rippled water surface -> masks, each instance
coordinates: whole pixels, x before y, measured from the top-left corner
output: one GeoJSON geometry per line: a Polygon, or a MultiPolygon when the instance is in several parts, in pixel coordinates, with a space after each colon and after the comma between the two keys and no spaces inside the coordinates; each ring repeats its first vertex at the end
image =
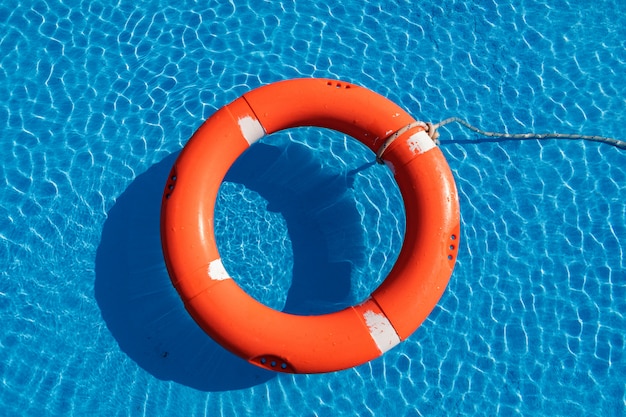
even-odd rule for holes
{"type": "MultiPolygon", "coordinates": [[[[48,1],[21,2],[10,0],[0,4],[0,189],[0,408],[6,416],[257,416],[261,415],[358,416],[508,415],[621,416],[626,408],[626,238],[626,152],[607,145],[577,141],[492,141],[451,124],[441,129],[442,148],[458,183],[463,224],[458,262],[445,295],[423,326],[405,342],[372,363],[326,375],[278,375],[255,368],[226,352],[202,332],[187,315],[165,272],[159,237],[160,196],[171,164],[195,129],[217,109],[255,87],[286,78],[323,77],[344,79],[379,92],[421,119],[435,122],[454,115],[491,131],[595,134],[623,139],[626,86],[626,3],[604,0],[582,5],[574,1],[382,2],[205,1],[154,2],[48,1]]],[[[220,191],[215,222],[224,263],[251,295],[273,307],[299,313],[331,311],[362,300],[382,280],[396,258],[404,231],[402,201],[386,168],[373,164],[374,155],[347,137],[319,129],[295,129],[263,139],[232,169],[220,191]]]]}

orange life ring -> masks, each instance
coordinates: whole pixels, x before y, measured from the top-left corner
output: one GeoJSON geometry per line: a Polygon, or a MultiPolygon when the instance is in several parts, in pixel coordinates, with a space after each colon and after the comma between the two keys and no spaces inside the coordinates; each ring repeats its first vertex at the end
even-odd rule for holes
{"type": "Polygon", "coordinates": [[[184,148],[172,168],[162,200],[161,225],[162,246],[169,275],[187,310],[202,329],[225,348],[254,364],[271,370],[295,373],[322,373],[353,367],[378,357],[411,335],[430,313],[442,295],[451,275],[455,263],[459,238],[460,212],[455,182],[443,155],[424,130],[409,114],[389,100],[367,89],[344,82],[324,79],[298,79],[274,83],[251,91],[220,109],[199,128],[184,148]],[[356,138],[375,152],[385,143],[385,162],[392,169],[404,200],[406,215],[406,232],[399,258],[388,276],[366,301],[337,312],[315,316],[299,316],[276,311],[254,300],[230,278],[221,261],[214,235],[214,206],[219,187],[229,168],[242,152],[265,135],[284,129],[301,126],[314,126],[333,129],[356,138]],[[393,142],[386,141],[395,134],[393,142]]]}

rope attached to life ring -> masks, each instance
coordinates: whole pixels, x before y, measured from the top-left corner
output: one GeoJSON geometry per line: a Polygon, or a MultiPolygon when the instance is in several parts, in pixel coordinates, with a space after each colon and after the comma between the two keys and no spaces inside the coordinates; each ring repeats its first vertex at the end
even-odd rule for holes
{"type": "Polygon", "coordinates": [[[409,130],[414,128],[420,126],[426,131],[436,144],[440,144],[438,139],[439,135],[437,129],[451,123],[456,122],[474,132],[487,137],[498,138],[505,140],[528,140],[533,139],[537,140],[552,139],[585,140],[599,142],[611,145],[626,151],[626,141],[595,135],[566,134],[562,133],[548,133],[544,134],[530,133],[514,134],[485,131],[480,129],[457,117],[450,117],[435,124],[428,122],[416,121],[400,129],[387,138],[376,154],[376,160],[379,164],[383,164],[383,154],[393,141],[409,130]]]}
{"type": "Polygon", "coordinates": [[[513,134],[494,132],[484,131],[457,117],[451,117],[431,126],[436,129],[450,123],[454,122],[458,123],[471,130],[481,135],[489,137],[499,138],[507,140],[519,140],[536,139],[540,140],[545,139],[559,139],[584,140],[600,142],[608,144],[624,150],[626,150],[626,141],[623,141],[612,138],[594,135],[565,134],[561,133],[553,133],[539,134],[533,133],[513,134]]]}
{"type": "Polygon", "coordinates": [[[423,129],[431,138],[438,146],[439,142],[438,140],[439,134],[436,129],[436,126],[429,122],[417,121],[405,126],[395,132],[386,139],[377,152],[376,157],[376,162],[380,164],[384,164],[383,154],[390,145],[394,141],[400,136],[409,130],[418,127],[422,127],[423,129]]]}

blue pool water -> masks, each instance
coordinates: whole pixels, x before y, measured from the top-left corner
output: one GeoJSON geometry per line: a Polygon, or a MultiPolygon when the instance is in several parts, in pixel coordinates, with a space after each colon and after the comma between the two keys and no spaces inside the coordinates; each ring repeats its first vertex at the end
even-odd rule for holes
{"type": "MultiPolygon", "coordinates": [[[[607,145],[577,141],[488,141],[453,124],[442,129],[442,149],[458,182],[462,214],[462,232],[457,266],[443,298],[423,326],[405,342],[376,361],[345,371],[322,375],[276,375],[251,366],[229,354],[201,332],[185,312],[168,279],[160,248],[158,224],[160,193],[172,162],[193,131],[214,111],[252,88],[289,77],[335,77],[374,89],[422,119],[436,122],[454,114],[487,130],[514,132],[569,132],[623,138],[626,79],[626,4],[620,0],[579,1],[368,1],[221,1],[135,2],[7,0],[0,5],[0,179],[0,355],[0,414],[8,416],[421,416],[446,415],[622,416],[626,408],[626,152],[607,145]]],[[[299,313],[330,311],[361,300],[377,285],[392,265],[404,233],[401,201],[386,168],[372,164],[373,155],[340,134],[303,128],[268,137],[231,171],[221,190],[216,218],[220,248],[228,268],[252,295],[273,307],[299,313]]]]}

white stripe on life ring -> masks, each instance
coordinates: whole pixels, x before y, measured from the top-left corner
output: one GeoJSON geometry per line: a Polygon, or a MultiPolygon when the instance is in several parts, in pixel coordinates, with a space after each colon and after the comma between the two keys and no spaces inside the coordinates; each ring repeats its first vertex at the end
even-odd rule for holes
{"type": "Polygon", "coordinates": [[[246,116],[239,119],[238,122],[241,132],[246,141],[251,145],[256,142],[265,135],[265,131],[263,127],[259,121],[250,116],[246,116]]]}
{"type": "Polygon", "coordinates": [[[436,144],[428,134],[427,132],[423,131],[419,131],[408,138],[406,142],[410,150],[414,155],[418,155],[426,152],[436,147],[436,144]]]}
{"type": "Polygon", "coordinates": [[[208,270],[208,275],[212,280],[219,281],[231,278],[224,266],[220,258],[219,258],[209,263],[208,270]]]}
{"type": "Polygon", "coordinates": [[[376,313],[371,310],[369,310],[364,313],[364,317],[367,327],[369,328],[370,334],[376,345],[382,354],[399,344],[401,341],[398,335],[390,322],[385,315],[376,313]]]}

